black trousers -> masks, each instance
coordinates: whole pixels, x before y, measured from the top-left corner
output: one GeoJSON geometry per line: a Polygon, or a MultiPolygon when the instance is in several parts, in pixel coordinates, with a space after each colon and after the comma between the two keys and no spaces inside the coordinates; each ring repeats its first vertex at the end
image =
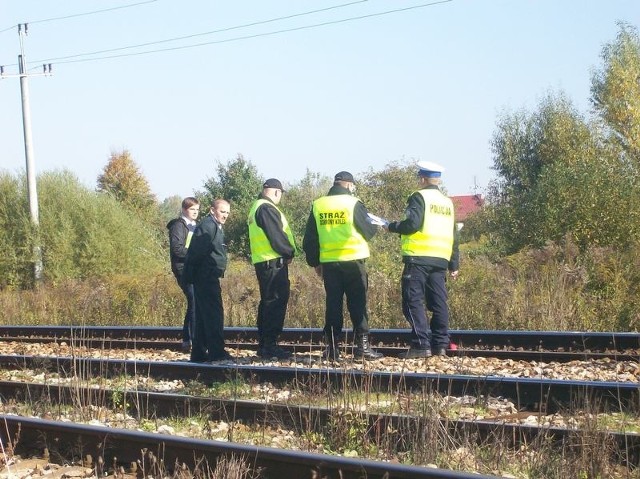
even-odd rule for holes
{"type": "Polygon", "coordinates": [[[206,281],[194,283],[195,309],[195,327],[192,342],[191,360],[199,362],[219,359],[224,353],[224,312],[219,278],[211,278],[206,281]]]}
{"type": "Polygon", "coordinates": [[[440,348],[446,348],[449,344],[449,314],[447,302],[448,297],[445,284],[446,280],[446,270],[438,269],[414,264],[406,263],[404,267],[402,278],[402,303],[403,313],[412,328],[412,347],[421,349],[440,348]],[[427,308],[432,314],[431,321],[426,317],[425,303],[427,308]]]}
{"type": "Polygon", "coordinates": [[[369,334],[367,303],[368,277],[364,260],[338,262],[322,263],[322,270],[326,299],[325,323],[324,332],[326,336],[335,339],[339,338],[343,328],[343,299],[345,295],[353,329],[356,334],[369,334]]]}
{"type": "Polygon", "coordinates": [[[195,309],[194,288],[192,284],[183,284],[180,278],[176,277],[177,282],[184,294],[187,301],[187,306],[184,318],[182,336],[183,343],[192,340],[195,325],[195,309]]]}
{"type": "Polygon", "coordinates": [[[283,329],[290,292],[290,283],[287,264],[281,258],[254,264],[260,291],[260,301],[257,314],[257,324],[259,343],[259,347],[274,346],[283,329]]]}

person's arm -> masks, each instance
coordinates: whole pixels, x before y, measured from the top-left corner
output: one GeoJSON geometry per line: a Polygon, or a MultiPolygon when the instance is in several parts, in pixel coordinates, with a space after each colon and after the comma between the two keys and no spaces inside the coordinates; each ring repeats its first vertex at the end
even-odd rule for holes
{"type": "Polygon", "coordinates": [[[378,226],[372,224],[370,219],[368,215],[368,211],[364,204],[359,200],[354,207],[354,225],[357,231],[363,236],[366,241],[370,241],[374,237],[378,230],[378,226]]]}
{"type": "Polygon", "coordinates": [[[405,219],[401,221],[392,222],[388,225],[388,229],[390,232],[397,233],[404,235],[409,235],[414,233],[421,229],[424,221],[424,216],[425,204],[422,196],[418,191],[410,196],[407,203],[407,207],[405,211],[405,219]]]}
{"type": "Polygon", "coordinates": [[[285,259],[291,259],[295,254],[294,245],[290,244],[289,239],[284,231],[279,211],[268,203],[263,203],[256,211],[255,216],[256,224],[263,229],[274,251],[280,255],[285,259]]]}
{"type": "Polygon", "coordinates": [[[303,241],[303,249],[305,252],[307,264],[312,267],[316,267],[320,265],[320,259],[319,261],[320,252],[319,237],[315,218],[313,214],[313,209],[312,207],[306,226],[303,241]]]}
{"type": "Polygon", "coordinates": [[[183,221],[180,219],[173,222],[170,228],[169,232],[170,250],[173,257],[184,260],[187,253],[187,248],[185,245],[186,241],[186,237],[188,230],[183,221]]]}
{"type": "Polygon", "coordinates": [[[459,269],[459,236],[457,228],[454,222],[453,241],[453,246],[452,255],[448,265],[448,269],[452,274],[454,276],[456,276],[459,269]],[[456,273],[455,275],[452,273],[456,273]]]}

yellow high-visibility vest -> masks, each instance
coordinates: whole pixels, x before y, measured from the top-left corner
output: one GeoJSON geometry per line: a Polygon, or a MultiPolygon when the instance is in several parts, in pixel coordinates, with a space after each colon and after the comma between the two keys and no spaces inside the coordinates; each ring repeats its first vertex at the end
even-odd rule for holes
{"type": "Polygon", "coordinates": [[[425,209],[424,220],[420,230],[410,235],[401,235],[403,256],[424,256],[442,258],[449,261],[452,255],[454,238],[454,207],[451,200],[436,189],[424,189],[419,191],[425,201],[425,209]]]}
{"type": "Polygon", "coordinates": [[[357,260],[369,257],[369,249],[367,241],[355,228],[353,214],[358,199],[352,196],[344,194],[321,197],[313,202],[313,212],[319,237],[320,251],[320,263],[357,260]]]}
{"type": "Polygon", "coordinates": [[[267,203],[274,207],[278,212],[283,226],[283,230],[295,252],[295,243],[293,235],[287,220],[283,213],[270,201],[261,198],[254,202],[248,214],[248,221],[250,245],[252,263],[254,264],[281,257],[272,247],[263,229],[256,224],[255,215],[258,208],[263,204],[267,203]]]}

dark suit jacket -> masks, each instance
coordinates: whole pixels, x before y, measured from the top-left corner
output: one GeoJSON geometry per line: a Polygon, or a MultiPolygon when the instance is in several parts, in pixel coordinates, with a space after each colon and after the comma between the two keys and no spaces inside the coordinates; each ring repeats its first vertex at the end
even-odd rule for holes
{"type": "Polygon", "coordinates": [[[227,264],[227,255],[222,226],[214,219],[212,215],[207,215],[197,227],[191,240],[185,261],[185,268],[183,274],[183,280],[189,283],[204,283],[212,279],[223,277],[227,264]]]}

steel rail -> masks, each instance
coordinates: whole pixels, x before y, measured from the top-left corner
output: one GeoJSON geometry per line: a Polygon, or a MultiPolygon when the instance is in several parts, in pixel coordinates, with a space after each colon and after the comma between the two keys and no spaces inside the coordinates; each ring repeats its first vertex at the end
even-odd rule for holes
{"type": "MultiPolygon", "coordinates": [[[[240,421],[244,424],[269,424],[295,429],[299,434],[311,431],[320,432],[336,414],[331,408],[249,400],[225,399],[138,390],[105,389],[27,382],[0,381],[0,397],[17,401],[48,401],[57,404],[69,404],[78,405],[78,398],[92,405],[106,404],[119,410],[125,405],[129,414],[139,418],[184,417],[205,414],[211,419],[229,422],[240,421]]],[[[453,438],[464,437],[465,433],[481,442],[491,439],[500,438],[512,447],[548,439],[563,442],[581,433],[578,429],[515,423],[523,414],[519,413],[493,419],[471,420],[437,419],[442,430],[446,430],[453,438]]],[[[398,444],[410,437],[414,437],[419,428],[433,427],[429,420],[422,417],[405,414],[392,414],[361,412],[355,413],[367,420],[367,433],[372,441],[384,434],[389,443],[398,444]]],[[[638,468],[640,459],[640,434],[600,430],[598,434],[610,439],[616,446],[611,459],[638,468]]]]}
{"type": "Polygon", "coordinates": [[[92,376],[142,375],[158,379],[181,380],[185,381],[194,380],[209,384],[240,378],[248,382],[270,382],[276,385],[294,384],[298,387],[310,387],[314,386],[390,392],[401,392],[407,390],[419,390],[457,396],[466,395],[505,397],[510,399],[518,409],[549,413],[587,404],[602,410],[635,411],[640,401],[640,384],[628,382],[582,381],[493,376],[483,376],[398,372],[385,372],[370,370],[344,370],[337,368],[309,368],[302,365],[291,367],[244,365],[232,362],[208,364],[169,361],[165,362],[37,356],[11,356],[1,355],[0,366],[4,368],[21,369],[43,369],[53,372],[73,374],[83,377],[92,376]]]}
{"type": "Polygon", "coordinates": [[[64,458],[68,451],[74,451],[74,460],[90,455],[95,458],[101,457],[106,465],[115,462],[127,466],[141,459],[141,451],[150,449],[170,470],[174,464],[186,463],[192,470],[198,463],[213,465],[218,457],[242,457],[256,469],[260,468],[268,477],[289,478],[320,477],[354,479],[365,477],[372,479],[487,479],[497,477],[478,474],[395,464],[386,462],[264,447],[195,439],[121,429],[92,426],[7,415],[0,415],[0,421],[4,422],[4,427],[0,428],[0,436],[5,444],[14,444],[14,438],[18,437],[17,450],[24,444],[29,450],[48,448],[49,454],[57,452],[64,458]]]}
{"type": "MultiPolygon", "coordinates": [[[[472,357],[490,357],[541,362],[583,360],[608,358],[620,361],[638,360],[640,356],[640,333],[600,333],[533,331],[470,331],[452,330],[451,340],[458,345],[458,351],[449,350],[449,355],[462,355],[472,357]]],[[[177,350],[180,346],[181,328],[159,328],[133,327],[82,326],[0,326],[0,341],[44,342],[63,341],[72,341],[91,347],[166,349],[177,350]]],[[[286,328],[281,337],[284,347],[292,351],[316,350],[322,347],[322,331],[318,329],[286,328]]],[[[405,349],[410,340],[409,330],[371,330],[372,343],[387,356],[395,357],[405,349]]],[[[253,328],[225,328],[225,335],[230,347],[242,349],[257,349],[257,330],[253,328]]],[[[352,331],[346,331],[344,337],[346,344],[352,342],[352,331]]]]}

